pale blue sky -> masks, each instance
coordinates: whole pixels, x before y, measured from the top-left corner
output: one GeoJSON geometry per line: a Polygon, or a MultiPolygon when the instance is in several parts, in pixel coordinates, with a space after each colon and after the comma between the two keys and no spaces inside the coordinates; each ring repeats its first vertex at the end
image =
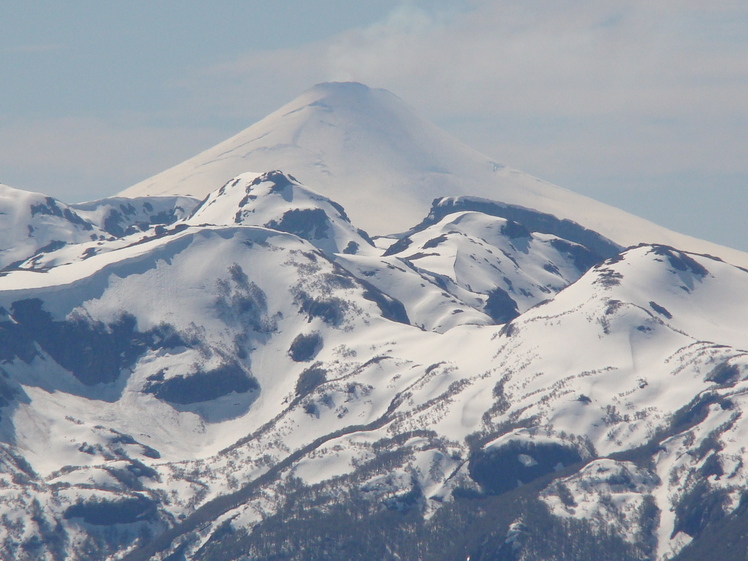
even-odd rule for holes
{"type": "Polygon", "coordinates": [[[183,160],[252,124],[318,81],[351,79],[392,90],[431,120],[497,160],[677,230],[748,251],[748,18],[748,4],[741,0],[621,1],[605,0],[486,0],[400,1],[303,0],[198,2],[192,1],[2,1],[0,11],[0,181],[18,188],[45,192],[69,202],[107,196],[183,160]]]}

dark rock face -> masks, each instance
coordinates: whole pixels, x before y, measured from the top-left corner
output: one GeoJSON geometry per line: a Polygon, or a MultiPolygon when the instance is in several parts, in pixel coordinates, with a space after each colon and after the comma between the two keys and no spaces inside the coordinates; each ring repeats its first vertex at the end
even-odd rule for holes
{"type": "Polygon", "coordinates": [[[359,244],[358,243],[354,241],[350,241],[344,249],[343,248],[343,253],[346,254],[354,255],[358,252],[359,248],[359,244]]]}
{"type": "Polygon", "coordinates": [[[305,362],[313,359],[322,347],[323,341],[321,335],[317,332],[307,334],[301,334],[296,337],[292,343],[289,350],[289,354],[293,361],[298,362],[305,362]]]}
{"type": "Polygon", "coordinates": [[[517,317],[519,313],[516,302],[510,297],[508,293],[501,288],[497,287],[488,293],[488,298],[484,310],[497,324],[506,323],[517,317]]]}
{"type": "Polygon", "coordinates": [[[64,241],[58,240],[53,240],[48,244],[40,248],[36,251],[35,255],[46,253],[50,253],[62,248],[68,244],[64,241]]]}
{"type": "Polygon", "coordinates": [[[506,224],[501,228],[501,233],[506,236],[510,239],[517,239],[525,237],[530,237],[531,235],[530,231],[524,226],[512,220],[508,220],[506,224]]]}
{"type": "MultiPolygon", "coordinates": [[[[293,201],[294,197],[294,183],[298,183],[296,179],[291,175],[287,175],[277,169],[260,175],[250,182],[246,188],[246,194],[238,205],[242,208],[258,198],[257,194],[253,192],[255,187],[267,182],[272,184],[269,190],[270,194],[280,194],[283,199],[287,202],[293,201]]],[[[239,183],[240,179],[235,180],[223,186],[219,192],[219,196],[223,195],[227,186],[235,187],[239,183]]],[[[237,223],[239,219],[241,213],[237,214],[237,223]]]]}
{"type": "Polygon", "coordinates": [[[51,197],[46,197],[45,203],[31,205],[30,209],[32,217],[39,214],[44,215],[55,216],[63,218],[87,231],[93,230],[93,225],[84,220],[77,214],[68,208],[61,208],[56,200],[51,197]]]}
{"type": "Polygon", "coordinates": [[[525,231],[551,234],[583,246],[596,255],[597,263],[618,254],[621,249],[618,245],[597,233],[567,219],[560,219],[554,216],[518,206],[495,202],[473,197],[459,197],[447,199],[435,199],[429,215],[422,223],[415,227],[413,231],[419,231],[437,222],[449,214],[465,211],[476,211],[492,216],[502,217],[518,225],[506,225],[507,231],[502,233],[511,238],[526,236],[525,231]]]}
{"type": "Polygon", "coordinates": [[[300,291],[296,295],[294,302],[300,306],[301,311],[307,314],[309,320],[316,317],[321,319],[327,324],[338,328],[344,321],[351,306],[349,302],[341,298],[335,297],[317,298],[311,296],[305,292],[300,291]]]}
{"type": "Polygon", "coordinates": [[[488,494],[500,494],[515,488],[521,484],[528,483],[542,476],[555,471],[558,467],[571,465],[581,461],[581,456],[575,449],[555,443],[539,443],[519,441],[513,441],[497,449],[480,450],[472,454],[469,461],[469,471],[471,478],[479,484],[488,494]]]}
{"type": "Polygon", "coordinates": [[[656,255],[666,257],[671,266],[678,271],[687,272],[699,277],[703,277],[709,274],[708,270],[686,254],[668,246],[654,245],[650,251],[656,255]]]}
{"type": "Polygon", "coordinates": [[[0,342],[0,361],[7,364],[17,358],[29,364],[38,353],[33,337],[22,325],[12,319],[7,310],[0,308],[0,342]]]}
{"type": "Polygon", "coordinates": [[[255,379],[248,375],[238,362],[232,361],[217,368],[207,371],[199,371],[186,376],[178,375],[166,380],[162,373],[151,376],[143,391],[154,395],[164,401],[177,404],[184,405],[209,401],[234,392],[240,394],[259,389],[259,385],[255,379]]]}
{"type": "Polygon", "coordinates": [[[384,253],[383,256],[387,256],[394,255],[401,252],[405,250],[412,244],[412,240],[407,236],[400,239],[389,247],[384,253]]]}
{"type": "Polygon", "coordinates": [[[390,320],[405,324],[411,324],[404,306],[400,301],[391,297],[365,281],[359,279],[359,283],[363,285],[366,289],[363,295],[364,298],[377,304],[383,317],[390,320]]]}
{"type": "Polygon", "coordinates": [[[331,200],[328,201],[339,214],[342,219],[350,223],[350,220],[345,211],[343,206],[336,202],[331,200]]]}
{"type": "Polygon", "coordinates": [[[300,376],[296,386],[296,394],[299,396],[304,396],[313,391],[318,386],[326,381],[326,377],[327,371],[319,366],[319,362],[304,371],[300,376]]]}
{"type": "Polygon", "coordinates": [[[436,237],[429,240],[422,245],[423,249],[435,248],[440,244],[448,240],[446,233],[436,237]]]}
{"type": "Polygon", "coordinates": [[[704,480],[696,484],[694,488],[683,496],[675,508],[676,519],[672,535],[677,534],[680,530],[692,537],[698,537],[707,526],[719,521],[725,517],[724,507],[728,502],[727,490],[712,490],[708,482],[704,480]]]}
{"type": "Polygon", "coordinates": [[[740,379],[741,371],[737,365],[724,362],[715,367],[706,377],[704,381],[710,381],[722,385],[734,385],[740,379]]]}
{"type": "Polygon", "coordinates": [[[294,176],[289,176],[278,170],[274,170],[264,174],[254,180],[251,185],[258,185],[263,182],[268,181],[273,183],[273,187],[271,189],[271,193],[279,192],[284,192],[288,187],[292,187],[292,180],[295,181],[294,176]]]}
{"type": "Polygon", "coordinates": [[[650,301],[649,304],[654,311],[668,319],[672,319],[672,315],[667,309],[653,301],[650,301]]]}
{"type": "Polygon", "coordinates": [[[164,211],[150,215],[148,221],[132,221],[129,217],[137,212],[131,204],[126,205],[121,204],[119,209],[112,209],[107,215],[103,222],[103,229],[108,233],[116,237],[121,237],[138,232],[143,232],[156,225],[170,225],[178,219],[176,209],[169,211],[164,211]]]}
{"type": "Polygon", "coordinates": [[[170,326],[165,324],[144,332],[138,332],[136,318],[124,312],[116,322],[106,324],[81,317],[76,317],[66,320],[56,320],[45,310],[40,299],[18,300],[11,305],[11,314],[0,308],[0,361],[9,362],[18,358],[28,363],[39,354],[38,347],[50,355],[58,364],[73,374],[79,381],[88,386],[116,381],[122,370],[132,366],[147,349],[165,349],[190,345],[170,326]]]}
{"type": "Polygon", "coordinates": [[[143,198],[132,199],[116,197],[70,205],[72,209],[81,214],[94,224],[112,236],[118,238],[141,232],[145,232],[158,225],[165,226],[173,224],[188,213],[192,206],[186,197],[179,201],[172,197],[153,197],[150,201],[143,198]],[[157,204],[161,208],[157,211],[151,201],[157,204]]]}
{"type": "Polygon", "coordinates": [[[19,392],[19,388],[15,387],[10,380],[8,375],[4,370],[0,369],[0,408],[6,407],[8,405],[12,402],[19,392]]]}
{"type": "Polygon", "coordinates": [[[125,230],[123,227],[123,222],[125,221],[125,217],[135,213],[134,207],[130,204],[126,205],[120,205],[120,210],[112,209],[104,220],[103,222],[103,226],[106,231],[114,236],[121,237],[125,235],[125,230]]]}
{"type": "Polygon", "coordinates": [[[3,410],[8,407],[18,402],[28,402],[30,401],[26,393],[21,385],[10,377],[8,373],[4,369],[0,368],[0,421],[3,417],[3,410]]]}
{"type": "MultiPolygon", "coordinates": [[[[228,323],[235,323],[243,327],[246,332],[251,331],[259,333],[270,333],[276,328],[275,324],[268,316],[267,297],[260,287],[251,281],[241,266],[235,263],[228,268],[229,279],[222,279],[217,282],[218,296],[215,301],[215,306],[219,316],[228,323]]],[[[244,333],[247,338],[249,333],[244,333]]]]}
{"type": "Polygon", "coordinates": [[[565,253],[571,257],[577,270],[583,273],[590,269],[602,261],[601,256],[592,251],[585,246],[572,243],[559,239],[555,239],[551,240],[551,246],[561,253],[565,253]]]}
{"type": "Polygon", "coordinates": [[[326,238],[329,228],[329,218],[323,209],[316,208],[314,209],[293,209],[285,212],[279,221],[272,220],[266,224],[266,227],[277,230],[293,234],[307,240],[313,240],[326,238]]]}
{"type": "Polygon", "coordinates": [[[0,355],[5,360],[11,360],[16,356],[27,361],[37,354],[35,343],[51,356],[58,364],[69,371],[83,383],[90,386],[100,383],[109,383],[115,381],[124,367],[131,366],[147,346],[145,335],[135,332],[136,321],[133,316],[125,314],[115,323],[108,325],[79,318],[68,321],[57,321],[44,309],[42,301],[37,298],[13,302],[11,310],[15,323],[11,321],[0,322],[0,355]]]}
{"type": "Polygon", "coordinates": [[[101,526],[109,526],[117,524],[125,524],[152,520],[157,516],[156,501],[142,495],[133,496],[112,501],[98,501],[80,502],[68,508],[64,514],[65,519],[76,518],[82,518],[85,523],[101,526]]]}

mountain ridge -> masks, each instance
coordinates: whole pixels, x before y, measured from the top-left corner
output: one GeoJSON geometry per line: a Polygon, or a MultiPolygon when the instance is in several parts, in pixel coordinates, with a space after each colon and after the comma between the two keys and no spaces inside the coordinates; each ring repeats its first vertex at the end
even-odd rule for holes
{"type": "MultiPolygon", "coordinates": [[[[435,561],[651,560],[680,561],[731,529],[744,541],[748,424],[741,410],[748,409],[748,271],[725,260],[668,243],[623,245],[586,222],[551,213],[553,201],[522,191],[513,202],[460,194],[438,198],[395,237],[370,239],[346,204],[330,196],[325,172],[310,186],[294,173],[273,167],[260,172],[245,170],[214,186],[207,174],[203,202],[185,196],[116,198],[69,206],[43,195],[4,190],[6,239],[21,239],[19,258],[0,273],[0,557],[28,561],[155,560],[184,561],[429,559],[435,561]],[[39,220],[65,244],[47,246],[39,220]]],[[[327,116],[329,138],[303,126],[299,134],[339,147],[340,103],[353,113],[369,110],[372,95],[383,107],[370,134],[350,137],[362,142],[394,133],[382,115],[405,111],[395,96],[358,85],[326,85],[309,91],[289,117],[308,123],[309,114],[327,116]]],[[[414,132],[393,142],[402,147],[391,176],[402,176],[402,161],[424,147],[414,132]]],[[[546,185],[548,193],[566,201],[585,201],[546,185]]]]}
{"type": "MultiPolygon", "coordinates": [[[[278,171],[235,178],[178,221],[102,241],[96,255],[50,266],[45,273],[15,269],[0,277],[0,347],[6,381],[0,423],[8,451],[20,450],[44,518],[72,543],[96,540],[96,558],[142,559],[184,551],[193,560],[220,559],[235,538],[246,549],[245,529],[266,528],[293,501],[321,503],[329,510],[353,508],[344,496],[365,493],[367,508],[419,513],[408,525],[438,515],[452,525],[458,509],[515,493],[516,481],[540,487],[531,500],[559,525],[580,524],[619,535],[626,556],[640,550],[634,539],[644,523],[626,513],[649,504],[660,513],[659,534],[647,538],[659,560],[682,549],[702,528],[680,514],[691,492],[714,498],[732,493],[743,471],[735,461],[742,424],[737,416],[748,352],[739,350],[747,331],[738,311],[748,304],[747,272],[713,258],[658,245],[641,245],[606,259],[578,243],[534,230],[547,219],[526,209],[511,219],[493,215],[486,200],[474,208],[456,205],[439,220],[413,230],[391,254],[370,245],[366,252],[340,252],[357,233],[344,209],[278,171]],[[704,488],[678,486],[669,469],[685,470],[696,451],[716,438],[720,443],[712,461],[724,474],[704,488]],[[661,435],[672,439],[651,456],[652,467],[640,467],[626,458],[661,435]],[[315,210],[290,231],[280,231],[284,216],[297,210],[315,210]],[[563,489],[574,489],[580,508],[571,510],[563,489]],[[602,500],[612,492],[623,510],[602,500]],[[621,477],[635,487],[615,487],[621,477]],[[139,538],[147,529],[159,538],[139,538]],[[681,380],[674,391],[668,377],[681,380]]],[[[526,553],[542,546],[526,527],[536,514],[519,509],[505,529],[526,553]]],[[[14,470],[0,508],[19,515],[28,507],[12,498],[30,490],[14,470]]],[[[433,547],[425,536],[421,542],[392,542],[407,558],[411,549],[433,547]]],[[[20,552],[23,543],[6,533],[4,551],[20,552]]],[[[57,535],[31,521],[26,531],[57,535]]],[[[83,548],[65,549],[81,561],[83,548]]],[[[467,540],[467,555],[481,544],[467,540]]]]}
{"type": "Polygon", "coordinates": [[[122,191],[122,196],[187,195],[201,198],[241,172],[251,171],[259,173],[277,168],[293,175],[345,207],[355,223],[375,236],[403,232],[426,215],[433,199],[463,195],[479,197],[525,207],[573,221],[598,232],[624,247],[645,243],[658,243],[716,255],[736,264],[748,267],[748,254],[671,231],[640,218],[500,164],[468,146],[419,116],[409,105],[387,90],[373,89],[358,83],[341,82],[318,84],[270,115],[229,139],[167,170],[122,191]]]}

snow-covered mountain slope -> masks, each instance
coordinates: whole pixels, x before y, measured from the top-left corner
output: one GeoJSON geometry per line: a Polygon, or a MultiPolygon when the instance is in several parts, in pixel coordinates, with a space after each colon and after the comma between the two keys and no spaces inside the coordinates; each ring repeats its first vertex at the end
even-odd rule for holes
{"type": "Polygon", "coordinates": [[[394,299],[402,303],[411,324],[425,330],[442,333],[460,325],[488,325],[496,322],[484,311],[485,301],[474,297],[469,301],[456,297],[444,288],[448,288],[442,278],[419,270],[408,261],[395,256],[372,256],[339,254],[334,257],[336,262],[364,283],[372,285],[394,299]]]}
{"type": "Polygon", "coordinates": [[[18,190],[0,183],[0,270],[9,267],[13,267],[31,257],[53,251],[68,244],[76,244],[88,241],[106,239],[109,235],[79,214],[71,207],[51,197],[36,193],[18,190]]]}
{"type": "MultiPolygon", "coordinates": [[[[745,342],[748,328],[733,326],[741,312],[732,311],[728,330],[715,323],[726,310],[693,302],[721,301],[728,293],[740,310],[748,297],[746,272],[710,258],[690,255],[662,246],[643,246],[596,267],[546,305],[534,308],[503,328],[458,327],[441,336],[400,336],[374,365],[359,355],[344,376],[321,383],[303,401],[285,410],[261,435],[268,439],[282,438],[290,458],[314,437],[324,441],[297,458],[270,491],[225,507],[213,530],[181,543],[197,559],[219,559],[232,543],[243,554],[268,555],[257,535],[272,536],[270,548],[279,546],[284,538],[273,525],[296,520],[302,531],[312,531],[322,512],[358,513],[356,502],[375,503],[367,515],[376,516],[377,506],[397,512],[439,513],[432,531],[447,531],[465,509],[488,508],[478,501],[480,494],[501,497],[545,479],[540,496],[560,520],[575,519],[578,526],[555,523],[604,543],[604,535],[618,535],[616,559],[669,559],[706,528],[710,521],[738,509],[746,471],[742,464],[742,406],[748,359],[746,350],[712,342],[739,332],[745,342]],[[693,336],[680,329],[695,316],[706,321],[693,336]],[[362,420],[349,433],[343,428],[349,415],[362,420]],[[288,504],[315,505],[312,517],[288,504]],[[345,386],[369,387],[365,400],[345,386]],[[266,513],[281,510],[284,514],[275,520],[266,513]],[[244,526],[255,526],[252,534],[242,533],[244,526]]],[[[536,556],[546,538],[533,527],[538,515],[516,506],[494,549],[494,559],[548,559],[536,556]],[[499,546],[516,537],[513,556],[501,556],[499,546]]],[[[230,475],[251,483],[262,441],[252,437],[194,468],[222,481],[230,475]]],[[[414,549],[428,558],[455,559],[476,552],[454,548],[463,539],[454,535],[447,551],[427,550],[440,542],[430,534],[420,535],[422,540],[414,549]]],[[[584,535],[566,533],[578,550],[558,558],[579,559],[590,554],[579,547],[584,535]]],[[[406,553],[406,544],[387,534],[390,555],[406,553]]],[[[359,525],[354,539],[366,541],[366,531],[359,525]]],[[[419,525],[398,520],[415,534],[419,525]]],[[[331,523],[344,523],[330,513],[331,523]]],[[[203,513],[217,503],[206,503],[203,513]]],[[[323,356],[319,368],[328,368],[323,356]]]]}
{"type": "MultiPolygon", "coordinates": [[[[19,270],[4,277],[2,297],[5,372],[19,384],[112,403],[112,408],[81,406],[120,432],[147,434],[158,425],[160,437],[150,433],[148,443],[171,460],[197,455],[208,441],[215,451],[235,441],[225,425],[218,431],[201,430],[205,438],[173,439],[184,422],[189,432],[200,418],[209,423],[232,418],[248,409],[259,389],[274,391],[284,386],[277,373],[304,369],[292,360],[314,352],[297,342],[297,351],[289,353],[295,338],[307,331],[315,341],[325,329],[351,329],[383,314],[379,307],[388,300],[339,270],[308,243],[290,234],[244,226],[240,228],[188,228],[160,238],[56,268],[57,278],[19,270]],[[279,349],[281,364],[264,364],[267,346],[279,349]],[[252,352],[259,348],[263,357],[256,366],[252,352]],[[221,398],[234,392],[238,395],[225,404],[221,398]],[[163,451],[176,448],[179,454],[167,457],[163,451]]],[[[70,454],[55,454],[56,460],[47,457],[50,441],[74,451],[83,443],[33,434],[27,442],[18,432],[9,437],[43,463],[31,462],[40,472],[47,461],[59,461],[70,454]]],[[[84,449],[74,463],[97,456],[84,449]]],[[[31,410],[41,412],[49,408],[34,406],[31,410]]]]}
{"type": "Polygon", "coordinates": [[[568,219],[561,219],[549,214],[543,213],[536,210],[475,197],[463,196],[461,197],[444,197],[434,200],[428,216],[419,224],[413,228],[410,232],[418,232],[439,221],[449,214],[466,211],[474,211],[520,223],[531,232],[549,234],[565,239],[570,242],[581,245],[603,258],[608,258],[618,254],[623,247],[596,232],[568,219]]]}
{"type": "Polygon", "coordinates": [[[746,426],[742,419],[748,359],[748,326],[741,311],[748,305],[747,272],[704,256],[690,255],[662,246],[642,246],[596,268],[549,303],[535,309],[512,324],[512,334],[504,352],[514,354],[517,344],[539,343],[535,359],[508,374],[501,385],[509,405],[506,414],[521,410],[515,421],[534,419],[558,432],[576,433],[580,425],[599,456],[611,458],[594,460],[581,471],[559,482],[568,489],[548,488],[544,496],[556,515],[592,520],[610,526],[631,542],[642,539],[641,524],[649,523],[650,558],[669,559],[693,538],[698,538],[709,523],[735,510],[745,489],[741,447],[746,426]],[[569,352],[564,334],[572,332],[577,340],[590,342],[583,352],[569,352]],[[645,506],[658,517],[657,523],[639,518],[645,506]],[[530,379],[521,372],[536,372],[530,379]]]}
{"type": "Polygon", "coordinates": [[[655,432],[651,418],[664,418],[686,405],[697,395],[715,384],[707,375],[730,356],[744,356],[748,333],[748,325],[737,311],[748,305],[747,272],[711,258],[688,254],[663,246],[640,246],[598,266],[545,304],[535,307],[508,325],[499,341],[499,355],[513,356],[517,347],[533,346],[537,351],[529,361],[525,359],[519,368],[508,368],[503,380],[503,388],[510,405],[508,413],[515,409],[522,412],[518,419],[535,417],[542,426],[550,422],[558,431],[575,432],[580,421],[598,453],[606,455],[621,449],[630,449],[642,444],[655,432]],[[568,338],[596,343],[572,350],[568,338]],[[539,401],[534,397],[540,388],[547,398],[539,401]],[[620,419],[610,412],[611,405],[620,410],[620,419]],[[561,370],[568,375],[559,378],[561,370]]]}
{"type": "MultiPolygon", "coordinates": [[[[369,285],[362,285],[306,241],[289,233],[242,224],[229,227],[215,226],[175,228],[141,242],[56,267],[50,275],[16,269],[2,278],[0,332],[3,367],[2,435],[10,454],[21,449],[26,477],[0,494],[3,511],[24,518],[20,511],[35,505],[44,515],[21,523],[22,535],[3,533],[3,556],[21,553],[28,539],[45,531],[47,518],[58,521],[60,535],[76,543],[99,536],[96,525],[117,537],[96,555],[136,539],[139,530],[161,531],[171,518],[156,514],[158,490],[146,491],[140,477],[158,482],[161,476],[150,465],[172,466],[214,453],[274,419],[287,400],[297,401],[327,376],[314,362],[315,356],[355,357],[357,347],[372,354],[373,340],[354,342],[349,333],[366,332],[382,340],[394,335],[392,321],[408,321],[400,305],[369,285]]],[[[174,507],[188,513],[202,498],[193,497],[190,483],[178,477],[184,492],[176,492],[174,507]]],[[[71,546],[73,559],[83,558],[82,546],[71,546]]],[[[209,497],[226,491],[216,486],[209,497]]]]}
{"type": "Polygon", "coordinates": [[[367,234],[353,226],[341,205],[299,184],[294,177],[278,171],[261,174],[245,174],[233,179],[206,197],[189,217],[187,224],[230,225],[234,224],[262,226],[291,233],[309,241],[328,254],[339,253],[378,253],[367,234]]]}
{"type": "Polygon", "coordinates": [[[19,269],[42,272],[57,266],[87,259],[93,256],[143,242],[150,238],[165,235],[172,224],[183,221],[198,204],[197,200],[185,197],[148,197],[140,199],[112,198],[72,205],[68,205],[45,195],[37,194],[0,186],[3,192],[4,219],[0,225],[0,230],[5,247],[0,252],[0,268],[19,269]]]}
{"type": "Polygon", "coordinates": [[[659,245],[643,245],[604,259],[618,247],[595,232],[525,209],[511,209],[478,199],[439,200],[426,220],[386,251],[370,245],[339,205],[280,172],[238,176],[207,197],[186,219],[124,236],[79,244],[101,244],[82,259],[50,256],[45,271],[15,269],[0,277],[0,434],[2,442],[0,551],[18,559],[240,559],[249,552],[259,559],[285,548],[288,560],[315,546],[313,524],[329,522],[345,540],[364,540],[370,557],[383,539],[376,524],[363,523],[347,534],[345,520],[383,520],[408,539],[388,531],[383,558],[453,559],[508,547],[505,559],[539,561],[551,533],[532,533],[540,515],[552,530],[586,537],[587,554],[611,535],[624,558],[668,559],[739,507],[743,482],[743,386],[748,375],[747,272],[720,260],[659,245]],[[491,512],[492,529],[477,537],[466,530],[466,517],[491,512]],[[299,525],[296,546],[287,545],[289,520],[299,525]],[[707,519],[691,514],[694,508],[711,509],[707,519]],[[459,534],[446,546],[434,536],[459,534]],[[299,213],[314,214],[309,220],[289,219],[299,213]]]}
{"type": "Polygon", "coordinates": [[[448,215],[437,223],[401,239],[387,250],[385,255],[393,255],[403,259],[461,301],[467,302],[487,314],[497,323],[505,323],[574,282],[591,267],[604,260],[603,256],[582,245],[548,234],[533,232],[520,223],[487,215],[481,212],[463,211],[448,215]]]}
{"type": "Polygon", "coordinates": [[[77,214],[113,236],[120,237],[147,230],[156,225],[169,225],[188,216],[200,201],[189,197],[175,197],[152,197],[132,198],[116,197],[69,205],[77,214]]]}
{"type": "Polygon", "coordinates": [[[403,101],[389,92],[355,83],[325,83],[314,87],[267,117],[222,143],[176,166],[123,191],[122,196],[189,195],[200,199],[241,173],[282,169],[345,207],[354,223],[374,235],[405,231],[425,215],[433,199],[438,197],[468,195],[525,207],[574,221],[607,237],[624,247],[643,243],[660,243],[702,253],[711,253],[740,266],[748,266],[748,257],[745,253],[679,234],[500,164],[472,149],[420,117],[403,101]]]}
{"type": "MultiPolygon", "coordinates": [[[[268,515],[292,503],[323,505],[322,511],[352,509],[357,500],[396,511],[417,511],[429,516],[443,508],[449,517],[467,492],[499,496],[560,470],[576,470],[543,491],[542,498],[559,517],[586,521],[593,530],[615,532],[632,548],[620,554],[664,559],[681,549],[701,527],[684,514],[710,450],[727,450],[710,461],[724,476],[706,480],[717,496],[736,497],[744,475],[739,463],[741,382],[748,369],[747,351],[699,339],[705,336],[719,340],[722,328],[708,325],[724,311],[693,306],[681,285],[706,302],[728,293],[740,307],[748,296],[745,272],[720,262],[659,246],[644,246],[595,268],[544,306],[537,307],[502,328],[465,326],[439,336],[398,327],[385,338],[373,328],[359,345],[354,337],[344,354],[316,356],[317,383],[291,400],[273,421],[215,456],[184,465],[186,472],[202,473],[205,480],[186,495],[190,498],[211,480],[197,516],[216,507],[211,489],[235,488],[244,499],[221,508],[212,529],[182,544],[194,559],[213,559],[202,548],[206,543],[241,540],[242,528],[256,525],[266,533],[268,515]],[[241,495],[263,473],[287,462],[292,459],[260,495],[241,495]],[[705,317],[707,324],[694,338],[681,330],[681,323],[696,315],[705,317]],[[646,527],[639,514],[645,504],[660,516],[658,525],[646,527]],[[638,456],[654,463],[652,467],[633,461],[638,456]],[[267,448],[267,442],[282,442],[284,446],[267,448]],[[691,483],[682,483],[689,466],[691,483]]],[[[181,476],[173,470],[152,487],[179,485],[181,476]]],[[[262,557],[259,543],[248,535],[241,547],[262,557]]],[[[725,513],[738,506],[736,498],[724,503],[725,513]]],[[[522,523],[522,514],[518,510],[514,524],[522,523]]]]}
{"type": "Polygon", "coordinates": [[[137,199],[114,198],[69,207],[49,197],[2,188],[4,254],[14,263],[0,274],[0,558],[39,561],[242,561],[253,559],[543,561],[547,560],[691,561],[707,550],[726,560],[743,559],[748,537],[744,408],[748,409],[748,270],[735,266],[746,255],[713,250],[726,260],[692,250],[707,247],[513,171],[500,168],[422,121],[391,94],[353,84],[326,84],[224,144],[164,174],[137,199]],[[370,241],[356,217],[384,223],[399,210],[405,233],[370,241]],[[650,236],[683,241],[684,247],[646,243],[622,247],[650,236]],[[199,185],[203,202],[178,194],[199,185]],[[156,195],[169,182],[178,188],[165,198],[156,195]]]}

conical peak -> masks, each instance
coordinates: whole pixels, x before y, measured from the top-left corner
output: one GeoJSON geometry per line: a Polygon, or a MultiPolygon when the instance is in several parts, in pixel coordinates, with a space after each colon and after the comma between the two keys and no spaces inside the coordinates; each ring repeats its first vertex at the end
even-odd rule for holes
{"type": "Polygon", "coordinates": [[[324,82],[314,86],[301,95],[296,101],[302,100],[307,101],[309,105],[316,105],[331,108],[360,108],[366,106],[396,103],[406,106],[405,102],[387,90],[371,88],[358,82],[324,82]]]}
{"type": "Polygon", "coordinates": [[[319,99],[328,98],[342,98],[340,99],[364,98],[368,96],[374,91],[387,91],[385,90],[375,90],[364,84],[357,82],[323,82],[315,85],[308,89],[306,93],[319,99]]]}
{"type": "Polygon", "coordinates": [[[600,233],[621,246],[634,245],[643,241],[658,242],[722,256],[733,263],[747,263],[744,254],[678,235],[643,220],[499,164],[420,117],[408,104],[387,90],[370,88],[357,82],[329,82],[315,85],[297,98],[233,137],[178,165],[123,191],[122,196],[186,195],[203,198],[232,178],[247,172],[260,173],[278,169],[291,174],[305,185],[345,207],[353,224],[375,235],[402,232],[410,229],[427,215],[432,201],[438,197],[472,196],[535,210],[562,220],[567,219],[600,233]]]}
{"type": "MultiPolygon", "coordinates": [[[[389,144],[407,139],[425,127],[429,129],[433,126],[421,119],[407,103],[387,90],[371,88],[356,82],[329,82],[316,85],[297,98],[244,132],[263,126],[268,130],[273,131],[280,129],[294,130],[307,129],[323,121],[329,134],[331,125],[344,133],[355,130],[371,132],[377,138],[369,139],[377,144],[389,144]]],[[[402,146],[394,150],[398,152],[412,147],[402,146]]]]}
{"type": "MultiPolygon", "coordinates": [[[[316,84],[307,90],[309,92],[319,92],[322,94],[335,94],[343,92],[349,92],[356,95],[361,95],[376,90],[362,83],[354,81],[329,81],[316,84]]],[[[388,91],[379,89],[378,91],[388,91]]]]}
{"type": "Polygon", "coordinates": [[[323,83],[313,87],[291,102],[228,140],[177,166],[126,190],[124,196],[179,194],[203,198],[233,177],[248,172],[260,173],[275,169],[281,169],[294,175],[299,181],[347,207],[355,224],[379,233],[389,233],[408,229],[425,215],[433,198],[449,194],[469,194],[464,190],[472,184],[487,186],[485,173],[493,169],[484,157],[419,117],[403,100],[385,90],[370,88],[360,83],[323,83]],[[480,179],[470,178],[477,168],[480,179]]]}

